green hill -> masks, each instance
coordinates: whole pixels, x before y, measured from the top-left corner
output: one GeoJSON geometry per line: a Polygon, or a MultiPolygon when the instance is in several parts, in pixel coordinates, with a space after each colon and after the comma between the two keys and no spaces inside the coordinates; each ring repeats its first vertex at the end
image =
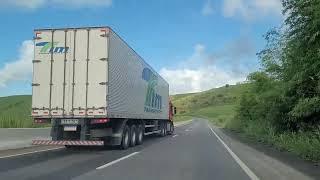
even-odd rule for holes
{"type": "Polygon", "coordinates": [[[32,118],[30,117],[31,113],[31,96],[29,95],[20,95],[18,96],[0,97],[0,127],[3,128],[10,128],[29,127],[33,127],[32,122],[32,118]]]}
{"type": "Polygon", "coordinates": [[[174,105],[177,107],[177,112],[176,119],[179,120],[194,116],[204,117],[212,120],[219,125],[224,126],[229,120],[233,118],[236,110],[237,105],[239,101],[241,94],[247,90],[250,84],[241,84],[237,85],[233,85],[221,87],[198,93],[185,94],[181,94],[175,95],[171,97],[174,105]]]}

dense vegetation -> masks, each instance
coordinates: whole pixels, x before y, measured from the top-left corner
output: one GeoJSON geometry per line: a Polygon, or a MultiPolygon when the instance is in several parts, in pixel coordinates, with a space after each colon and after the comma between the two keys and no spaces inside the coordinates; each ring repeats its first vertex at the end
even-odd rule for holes
{"type": "Polygon", "coordinates": [[[267,33],[265,37],[267,42],[266,48],[258,54],[263,68],[261,71],[250,74],[247,79],[253,84],[248,92],[244,93],[241,98],[237,114],[232,123],[234,129],[239,129],[246,133],[254,136],[260,139],[274,144],[278,147],[283,148],[298,154],[308,159],[320,160],[320,77],[320,1],[316,0],[283,0],[284,13],[286,14],[286,19],[282,27],[278,29],[273,29],[267,33]]]}

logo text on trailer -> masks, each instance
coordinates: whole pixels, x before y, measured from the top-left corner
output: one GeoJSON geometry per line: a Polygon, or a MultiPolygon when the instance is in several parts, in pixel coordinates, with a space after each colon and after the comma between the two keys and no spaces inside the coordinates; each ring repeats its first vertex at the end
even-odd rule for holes
{"type": "Polygon", "coordinates": [[[58,47],[59,43],[60,42],[40,42],[35,44],[37,45],[35,46],[42,47],[40,50],[39,54],[43,54],[60,53],[68,53],[69,49],[69,47],[59,46],[58,47]]]}
{"type": "Polygon", "coordinates": [[[158,84],[158,77],[148,68],[144,68],[142,74],[142,79],[146,81],[148,83],[147,86],[147,91],[146,95],[145,104],[144,110],[145,112],[158,113],[162,112],[162,96],[156,93],[156,88],[158,84]]]}

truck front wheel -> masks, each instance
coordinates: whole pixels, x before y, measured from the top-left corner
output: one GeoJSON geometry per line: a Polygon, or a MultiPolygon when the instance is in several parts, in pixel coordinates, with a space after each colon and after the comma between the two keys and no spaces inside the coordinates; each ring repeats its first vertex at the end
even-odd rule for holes
{"type": "Polygon", "coordinates": [[[121,149],[125,150],[126,149],[129,147],[129,142],[130,144],[129,140],[130,136],[129,138],[130,134],[129,133],[130,130],[128,126],[129,125],[125,125],[124,129],[123,130],[121,145],[121,149]]]}

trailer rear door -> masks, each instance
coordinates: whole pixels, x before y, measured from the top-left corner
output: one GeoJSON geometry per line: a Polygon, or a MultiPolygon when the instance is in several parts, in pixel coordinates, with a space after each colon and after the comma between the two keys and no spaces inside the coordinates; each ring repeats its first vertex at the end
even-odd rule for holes
{"type": "Polygon", "coordinates": [[[74,29],[52,30],[40,30],[35,32],[35,57],[33,65],[33,95],[32,100],[33,116],[44,116],[63,117],[78,116],[76,117],[89,116],[106,115],[107,78],[107,74],[108,42],[107,37],[108,29],[104,28],[90,28],[86,29],[74,29]]]}

